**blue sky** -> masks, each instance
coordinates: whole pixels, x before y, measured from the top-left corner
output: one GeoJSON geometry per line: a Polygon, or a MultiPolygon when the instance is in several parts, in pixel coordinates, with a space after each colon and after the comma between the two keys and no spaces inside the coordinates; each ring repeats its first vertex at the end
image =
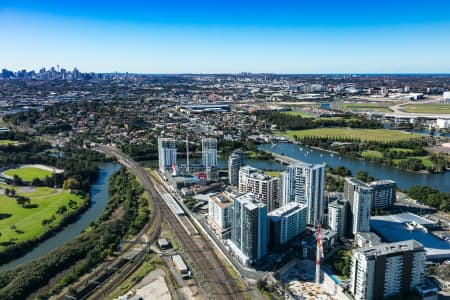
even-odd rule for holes
{"type": "Polygon", "coordinates": [[[371,1],[359,0],[287,1],[283,0],[273,1],[131,1],[54,1],[0,0],[0,68],[16,69],[21,68],[33,69],[59,65],[70,69],[75,66],[84,71],[104,72],[171,73],[226,73],[245,72],[304,73],[403,73],[427,72],[450,73],[450,0],[409,1],[397,0],[383,0],[371,1]]]}

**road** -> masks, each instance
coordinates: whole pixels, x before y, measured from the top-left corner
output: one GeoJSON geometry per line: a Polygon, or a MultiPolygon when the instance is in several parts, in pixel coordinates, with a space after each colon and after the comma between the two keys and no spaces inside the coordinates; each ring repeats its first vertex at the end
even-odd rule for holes
{"type": "Polygon", "coordinates": [[[429,100],[425,101],[421,101],[409,102],[399,104],[389,107],[393,112],[391,113],[386,114],[385,116],[392,116],[390,117],[396,116],[402,118],[410,117],[411,118],[426,118],[431,119],[446,118],[450,117],[450,115],[448,114],[423,113],[409,113],[402,110],[401,107],[408,104],[421,104],[434,103],[439,102],[436,100],[429,100]]]}
{"type": "Polygon", "coordinates": [[[171,227],[177,239],[183,248],[183,252],[188,259],[194,266],[194,275],[198,283],[203,290],[206,297],[210,299],[245,299],[239,285],[239,279],[235,279],[229,274],[223,261],[217,254],[212,242],[201,233],[195,236],[188,235],[179,220],[168,207],[157,190],[165,191],[165,187],[156,180],[150,176],[148,172],[137,163],[115,148],[108,146],[100,146],[99,150],[115,157],[139,178],[145,189],[151,192],[153,202],[159,204],[161,209],[161,213],[164,219],[171,227]]]}

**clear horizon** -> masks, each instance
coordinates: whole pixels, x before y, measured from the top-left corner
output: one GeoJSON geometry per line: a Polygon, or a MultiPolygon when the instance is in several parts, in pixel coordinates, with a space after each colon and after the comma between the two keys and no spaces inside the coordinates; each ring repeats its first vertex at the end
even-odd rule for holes
{"type": "Polygon", "coordinates": [[[249,1],[241,2],[233,0],[221,3],[176,1],[168,3],[149,3],[145,1],[133,1],[126,4],[107,1],[79,1],[72,3],[57,1],[7,1],[0,5],[0,16],[3,24],[0,28],[0,35],[4,41],[0,58],[0,67],[14,70],[23,69],[34,70],[59,65],[70,70],[76,67],[83,72],[113,73],[117,71],[142,74],[234,74],[241,72],[287,74],[450,74],[450,13],[450,2],[445,0],[413,1],[394,1],[381,0],[374,3],[363,3],[355,0],[335,1],[322,1],[318,4],[295,1],[249,1]]]}

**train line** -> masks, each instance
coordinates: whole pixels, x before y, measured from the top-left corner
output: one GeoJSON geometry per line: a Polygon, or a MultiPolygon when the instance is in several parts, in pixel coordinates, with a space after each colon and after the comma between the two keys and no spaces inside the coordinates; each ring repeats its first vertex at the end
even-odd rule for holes
{"type": "MultiPolygon", "coordinates": [[[[235,299],[239,300],[244,298],[242,291],[238,283],[238,279],[234,279],[227,271],[223,261],[217,255],[215,251],[215,247],[209,239],[199,233],[187,214],[181,213],[176,206],[180,206],[167,190],[165,186],[160,183],[134,161],[128,158],[122,153],[111,147],[103,146],[102,151],[113,155],[132,172],[138,176],[146,191],[150,194],[154,207],[158,209],[158,214],[155,208],[152,215],[152,220],[158,219],[158,233],[154,232],[149,240],[155,240],[159,232],[161,223],[163,219],[168,223],[177,239],[181,245],[184,255],[188,258],[191,265],[193,265],[195,278],[201,289],[208,299],[213,299],[222,300],[235,299]],[[166,195],[170,195],[171,200],[166,195]]],[[[108,277],[102,284],[98,284],[94,289],[92,299],[100,299],[111,292],[121,284],[127,277],[133,273],[142,262],[145,257],[145,251],[141,251],[131,260],[119,268],[117,272],[108,277]]]]}
{"type": "MultiPolygon", "coordinates": [[[[231,277],[226,270],[223,261],[219,259],[215,251],[215,247],[209,239],[205,238],[202,234],[190,235],[186,230],[186,225],[181,222],[189,222],[190,226],[195,228],[188,216],[184,216],[185,218],[181,219],[171,212],[170,207],[166,205],[161,207],[164,212],[165,218],[183,248],[183,253],[192,261],[197,269],[198,274],[194,273],[198,283],[202,288],[208,298],[213,299],[244,299],[241,289],[238,284],[237,280],[231,277]]],[[[164,192],[166,188],[151,177],[154,187],[159,190],[164,192]]]]}
{"type": "MultiPolygon", "coordinates": [[[[154,189],[149,188],[149,174],[142,168],[138,169],[134,168],[133,173],[139,178],[145,189],[150,195],[150,201],[152,201],[153,210],[149,221],[135,237],[136,241],[140,241],[150,228],[155,227],[146,242],[147,245],[131,260],[124,258],[123,255],[120,256],[107,263],[102,264],[99,269],[89,275],[81,282],[73,286],[76,292],[72,295],[65,295],[56,299],[74,299],[81,300],[88,299],[92,294],[97,293],[105,288],[103,286],[105,282],[115,275],[119,274],[119,276],[113,278],[116,284],[122,277],[123,281],[126,277],[125,274],[135,267],[140,265],[145,256],[150,244],[156,240],[160,232],[162,220],[162,213],[160,207],[161,202],[156,199],[160,197],[154,189]]],[[[132,244],[128,244],[123,250],[122,253],[126,253],[134,247],[136,247],[132,244]]]]}

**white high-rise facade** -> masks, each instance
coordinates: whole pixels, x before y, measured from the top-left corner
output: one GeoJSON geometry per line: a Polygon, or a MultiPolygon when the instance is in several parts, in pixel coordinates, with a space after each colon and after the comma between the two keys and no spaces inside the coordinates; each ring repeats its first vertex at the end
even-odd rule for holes
{"type": "Polygon", "coordinates": [[[210,196],[208,203],[208,221],[213,228],[216,233],[222,238],[229,237],[231,229],[231,223],[233,203],[233,198],[227,193],[222,192],[210,196]]]}
{"type": "Polygon", "coordinates": [[[348,201],[343,201],[338,200],[328,203],[328,224],[330,228],[337,233],[339,238],[344,238],[346,234],[347,221],[347,217],[348,201]]]}
{"type": "Polygon", "coordinates": [[[229,244],[231,249],[238,259],[246,266],[258,263],[267,253],[268,234],[267,217],[267,208],[265,204],[259,201],[258,196],[250,192],[239,196],[234,199],[232,219],[231,240],[229,244]]]}
{"type": "Polygon", "coordinates": [[[213,180],[217,179],[218,175],[217,166],[217,139],[213,138],[202,138],[202,163],[205,168],[208,180],[213,180]]]}
{"type": "Polygon", "coordinates": [[[291,202],[286,205],[279,208],[273,211],[268,214],[269,222],[270,242],[272,247],[275,248],[279,247],[297,236],[306,229],[307,221],[306,223],[307,208],[306,206],[295,202],[291,202]]]}
{"type": "Polygon", "coordinates": [[[171,172],[172,168],[172,165],[176,165],[177,161],[177,155],[176,142],[174,139],[168,138],[160,138],[162,137],[158,138],[158,150],[159,166],[159,170],[164,173],[165,172],[171,172]]]}
{"type": "Polygon", "coordinates": [[[237,186],[239,182],[239,171],[242,166],[243,166],[244,162],[244,154],[242,150],[238,149],[235,149],[229,157],[228,162],[228,170],[229,184],[233,186],[237,186]]]}
{"type": "Polygon", "coordinates": [[[355,234],[358,232],[370,232],[370,216],[372,200],[373,192],[371,188],[364,186],[356,186],[353,197],[352,214],[353,218],[352,229],[352,233],[355,234]]]}
{"type": "Polygon", "coordinates": [[[409,240],[393,243],[387,243],[369,247],[355,249],[352,254],[350,284],[350,290],[356,300],[366,300],[383,299],[395,296],[405,296],[415,289],[418,284],[422,283],[424,277],[425,265],[425,251],[423,245],[414,240],[409,240]]]}
{"type": "Polygon", "coordinates": [[[285,205],[290,202],[295,202],[306,205],[308,208],[307,223],[317,225],[323,215],[325,207],[324,195],[325,187],[325,164],[314,164],[300,163],[288,166],[286,171],[281,174],[282,188],[282,203],[285,205]]]}
{"type": "Polygon", "coordinates": [[[202,138],[202,162],[205,167],[205,168],[216,167],[217,165],[217,139],[215,138],[202,138]]]}
{"type": "Polygon", "coordinates": [[[239,173],[239,184],[238,189],[240,193],[252,192],[257,195],[260,201],[267,205],[268,212],[272,211],[280,206],[280,179],[276,177],[273,177],[263,174],[261,170],[255,168],[250,166],[245,166],[240,168],[239,173]]]}

